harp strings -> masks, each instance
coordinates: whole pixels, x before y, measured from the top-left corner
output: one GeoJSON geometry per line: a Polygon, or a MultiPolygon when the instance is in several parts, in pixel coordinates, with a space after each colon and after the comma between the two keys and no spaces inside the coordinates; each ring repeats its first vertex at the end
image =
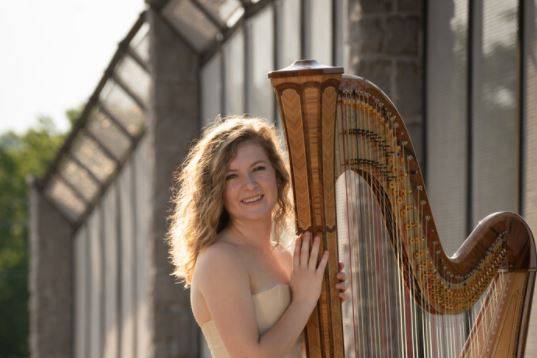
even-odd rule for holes
{"type": "MultiPolygon", "coordinates": [[[[462,354],[464,348],[468,352],[482,352],[486,342],[485,329],[471,331],[476,338],[466,345],[466,320],[464,314],[453,315],[430,313],[435,310],[425,298],[446,287],[439,287],[439,280],[430,280],[430,274],[436,274],[433,267],[441,267],[440,246],[434,242],[431,257],[427,245],[426,234],[429,230],[430,217],[424,213],[425,197],[423,187],[412,188],[409,177],[411,173],[410,163],[416,159],[405,152],[405,144],[399,142],[396,134],[397,126],[378,102],[374,102],[368,93],[343,92],[338,100],[337,129],[339,134],[337,143],[343,175],[336,183],[339,198],[338,205],[344,205],[337,212],[344,212],[344,222],[338,221],[339,234],[345,247],[340,250],[349,269],[351,300],[344,310],[346,357],[456,357],[462,354]],[[425,283],[418,288],[418,282],[425,283]]],[[[502,281],[498,278],[488,289],[489,308],[499,300],[498,293],[502,291],[502,281]]],[[[489,325],[495,316],[492,308],[480,313],[480,319],[489,325]]]]}

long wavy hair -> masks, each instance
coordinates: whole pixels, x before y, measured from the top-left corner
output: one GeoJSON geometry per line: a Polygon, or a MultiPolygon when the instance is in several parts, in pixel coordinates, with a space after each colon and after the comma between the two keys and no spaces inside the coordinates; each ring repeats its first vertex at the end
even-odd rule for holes
{"type": "Polygon", "coordinates": [[[174,209],[169,218],[170,222],[167,238],[169,245],[169,255],[174,267],[173,275],[188,287],[191,283],[194,267],[200,251],[216,242],[218,235],[228,224],[230,219],[223,203],[223,194],[225,186],[225,176],[229,162],[236,156],[238,145],[251,140],[263,148],[275,170],[278,193],[278,198],[272,214],[273,228],[271,238],[274,244],[279,244],[284,232],[290,228],[293,213],[292,202],[289,197],[290,187],[289,173],[284,160],[284,154],[281,150],[275,128],[262,119],[233,116],[234,117],[217,118],[214,124],[205,128],[199,141],[194,144],[176,175],[174,191],[172,198],[174,209]]]}

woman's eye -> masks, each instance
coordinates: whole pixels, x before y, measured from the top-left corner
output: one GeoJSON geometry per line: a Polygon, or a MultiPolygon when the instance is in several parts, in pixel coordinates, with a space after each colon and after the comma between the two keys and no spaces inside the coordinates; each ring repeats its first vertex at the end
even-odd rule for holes
{"type": "Polygon", "coordinates": [[[230,174],[226,175],[225,180],[227,180],[225,181],[230,180],[236,177],[236,174],[230,174]]]}
{"type": "Polygon", "coordinates": [[[265,166],[257,166],[259,167],[255,167],[254,170],[255,171],[261,170],[265,170],[266,169],[265,166]]]}

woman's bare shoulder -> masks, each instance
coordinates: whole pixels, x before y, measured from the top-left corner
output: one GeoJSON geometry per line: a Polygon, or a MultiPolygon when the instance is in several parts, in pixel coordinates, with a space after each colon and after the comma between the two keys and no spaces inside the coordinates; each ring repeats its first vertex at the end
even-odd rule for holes
{"type": "Polygon", "coordinates": [[[202,250],[198,256],[194,270],[193,281],[202,291],[204,286],[209,285],[213,285],[224,278],[229,284],[229,280],[241,280],[248,279],[248,273],[239,253],[233,245],[225,242],[216,242],[216,243],[202,250]]]}

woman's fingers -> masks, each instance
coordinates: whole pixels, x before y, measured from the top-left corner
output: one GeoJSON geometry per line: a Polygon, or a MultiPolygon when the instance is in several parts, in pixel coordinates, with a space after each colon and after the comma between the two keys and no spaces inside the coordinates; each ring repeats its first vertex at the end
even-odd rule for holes
{"type": "Polygon", "coordinates": [[[302,238],[302,234],[295,239],[295,243],[293,255],[293,268],[298,268],[300,264],[300,251],[302,238]]]}
{"type": "Polygon", "coordinates": [[[336,276],[338,280],[343,281],[347,280],[346,279],[346,274],[343,272],[338,272],[336,276]]]}
{"type": "Polygon", "coordinates": [[[300,260],[300,266],[303,268],[307,268],[308,264],[310,240],[311,236],[312,235],[308,232],[304,234],[302,241],[301,253],[300,260]]]}
{"type": "Polygon", "coordinates": [[[309,259],[309,263],[308,266],[310,270],[315,270],[317,265],[317,261],[320,244],[320,240],[319,236],[315,236],[311,252],[309,259]]]}
{"type": "Polygon", "coordinates": [[[316,271],[317,274],[322,276],[326,267],[328,260],[328,251],[325,250],[322,257],[321,261],[320,261],[316,271]]]}

